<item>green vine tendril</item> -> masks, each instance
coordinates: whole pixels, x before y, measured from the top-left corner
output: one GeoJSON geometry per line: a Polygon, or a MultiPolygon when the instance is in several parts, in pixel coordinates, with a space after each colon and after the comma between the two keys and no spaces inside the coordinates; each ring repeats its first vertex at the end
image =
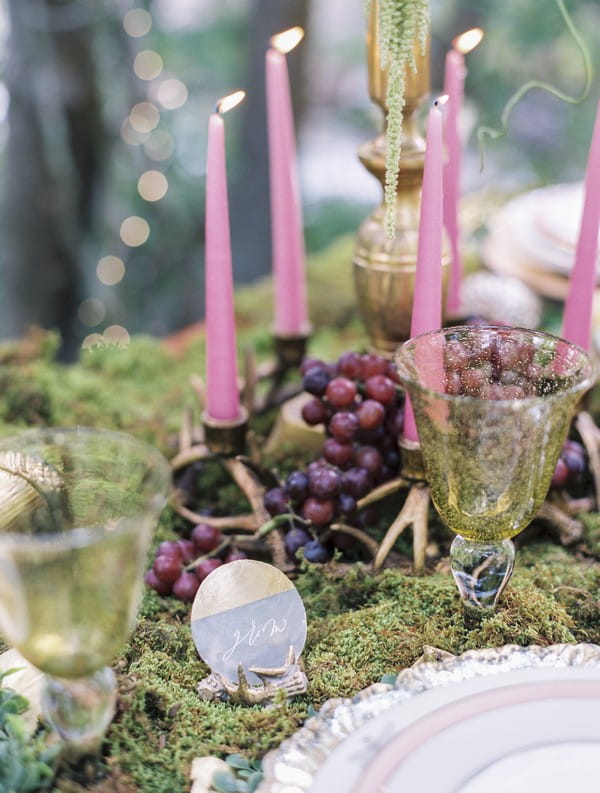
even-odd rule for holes
{"type": "Polygon", "coordinates": [[[514,108],[524,95],[534,88],[544,90],[561,100],[571,104],[579,104],[586,98],[591,88],[593,71],[590,54],[585,44],[564,4],[564,0],[555,0],[557,6],[571,35],[575,42],[581,54],[584,68],[584,86],[580,94],[575,96],[567,94],[555,86],[541,81],[533,80],[527,82],[512,95],[506,103],[501,115],[501,129],[496,129],[486,126],[480,126],[477,132],[480,154],[480,166],[483,171],[485,150],[484,139],[486,135],[494,140],[506,134],[510,117],[514,108]]]}
{"type": "MultiPolygon", "coordinates": [[[[429,0],[379,0],[379,34],[378,41],[382,69],[388,68],[386,97],[385,101],[388,112],[386,122],[386,175],[384,191],[384,199],[386,208],[385,223],[387,236],[391,239],[395,236],[395,209],[402,136],[402,117],[405,101],[405,77],[407,67],[416,72],[414,49],[415,41],[419,41],[421,52],[425,52],[430,16],[430,7],[429,0]]],[[[369,11],[372,0],[367,0],[366,7],[369,11]]]]}

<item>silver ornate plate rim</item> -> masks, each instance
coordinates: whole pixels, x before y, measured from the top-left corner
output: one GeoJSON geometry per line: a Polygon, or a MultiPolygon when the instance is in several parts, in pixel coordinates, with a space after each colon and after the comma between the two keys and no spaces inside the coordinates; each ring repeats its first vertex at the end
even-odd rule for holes
{"type": "Polygon", "coordinates": [[[316,715],[308,719],[301,728],[263,758],[263,779],[256,793],[310,793],[317,773],[331,752],[367,721],[384,712],[396,704],[435,687],[510,671],[537,668],[591,667],[600,670],[600,646],[589,643],[557,644],[544,647],[537,645],[524,646],[512,645],[467,651],[456,657],[439,662],[419,663],[400,672],[394,684],[375,683],[351,698],[336,698],[326,701],[316,715]]]}

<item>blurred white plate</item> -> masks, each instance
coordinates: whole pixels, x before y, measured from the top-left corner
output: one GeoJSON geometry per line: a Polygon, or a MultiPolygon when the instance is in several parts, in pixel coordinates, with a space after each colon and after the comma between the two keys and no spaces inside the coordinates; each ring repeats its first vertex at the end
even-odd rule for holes
{"type": "Polygon", "coordinates": [[[441,664],[422,664],[403,671],[393,687],[376,684],[352,699],[330,700],[297,733],[263,759],[265,777],[258,793],[387,793],[415,790],[443,793],[531,793],[542,790],[546,793],[585,793],[596,788],[600,770],[600,647],[593,645],[555,645],[547,648],[510,646],[469,652],[441,664]]]}

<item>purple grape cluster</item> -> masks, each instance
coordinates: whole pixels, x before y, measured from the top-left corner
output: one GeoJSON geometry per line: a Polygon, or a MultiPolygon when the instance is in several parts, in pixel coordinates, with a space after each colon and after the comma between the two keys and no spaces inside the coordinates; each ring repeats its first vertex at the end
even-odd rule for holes
{"type": "Polygon", "coordinates": [[[267,491],[263,502],[270,515],[292,514],[301,520],[291,519],[291,526],[284,537],[287,554],[294,559],[300,548],[304,548],[304,558],[312,562],[324,562],[330,558],[332,546],[343,547],[349,545],[350,537],[335,533],[332,539],[326,527],[337,520],[360,526],[366,518],[357,512],[357,502],[378,485],[397,476],[400,462],[397,440],[402,430],[404,417],[403,398],[393,365],[384,358],[376,355],[346,352],[332,366],[316,359],[305,359],[301,368],[304,389],[313,397],[303,406],[302,417],[309,426],[324,425],[326,435],[321,457],[308,465],[306,471],[296,470],[289,474],[283,485],[267,491]]]}
{"type": "Polygon", "coordinates": [[[224,542],[224,537],[219,529],[202,522],[194,527],[189,539],[168,540],[159,544],[152,567],[146,572],[145,583],[161,595],[172,595],[185,602],[192,602],[201,583],[214,570],[223,564],[247,557],[245,553],[229,546],[220,554],[202,559],[190,570],[185,569],[195,560],[216,550],[224,542]]]}

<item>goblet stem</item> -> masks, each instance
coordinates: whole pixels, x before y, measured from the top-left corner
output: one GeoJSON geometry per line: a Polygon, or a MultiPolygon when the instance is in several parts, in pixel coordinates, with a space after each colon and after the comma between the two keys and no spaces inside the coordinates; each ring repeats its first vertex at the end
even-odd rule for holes
{"type": "Polygon", "coordinates": [[[513,542],[508,538],[499,542],[476,542],[457,535],[452,543],[450,550],[450,563],[453,575],[461,596],[465,604],[480,609],[494,609],[498,599],[508,582],[513,571],[515,551],[513,542]]]}
{"type": "Polygon", "coordinates": [[[46,676],[42,700],[43,709],[47,719],[67,745],[71,755],[98,753],[102,739],[115,711],[117,687],[115,675],[109,667],[104,667],[92,675],[73,679],[69,679],[46,676]]]}

